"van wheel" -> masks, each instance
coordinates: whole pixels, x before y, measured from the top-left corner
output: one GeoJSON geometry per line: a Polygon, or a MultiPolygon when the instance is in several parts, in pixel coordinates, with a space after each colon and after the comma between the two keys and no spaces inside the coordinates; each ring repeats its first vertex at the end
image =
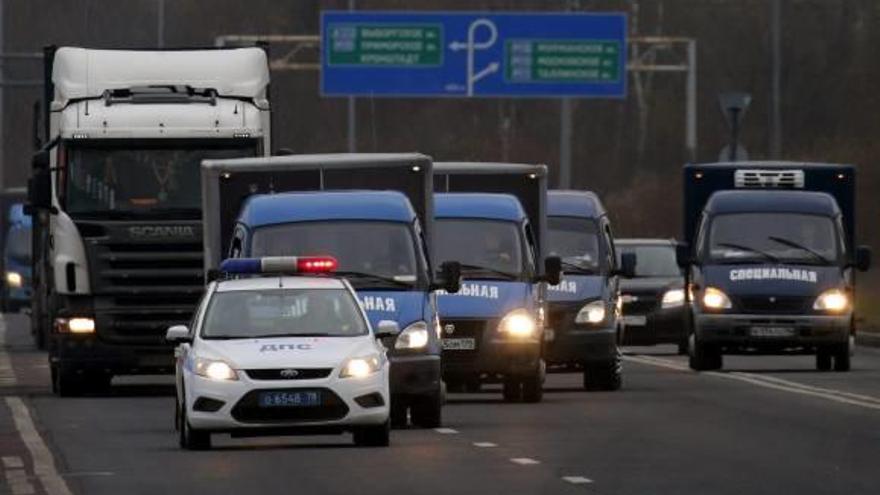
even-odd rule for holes
{"type": "Polygon", "coordinates": [[[622,386],[622,374],[623,370],[621,352],[618,348],[614,357],[611,361],[600,365],[585,366],[583,374],[583,389],[590,391],[614,391],[619,390],[622,386]]]}
{"type": "Polygon", "coordinates": [[[542,401],[543,395],[543,377],[540,372],[525,378],[522,383],[522,400],[527,403],[538,403],[542,401]]]}
{"type": "Polygon", "coordinates": [[[834,355],[834,371],[839,372],[847,372],[851,370],[851,357],[852,353],[851,344],[845,344],[838,346],[834,355]]]}
{"type": "Polygon", "coordinates": [[[521,382],[513,377],[508,377],[504,379],[502,393],[505,402],[518,402],[521,397],[521,382]]]}
{"type": "Polygon", "coordinates": [[[366,426],[357,428],[353,433],[353,438],[355,445],[365,447],[387,447],[390,443],[390,419],[384,423],[374,426],[366,426]]]}
{"type": "Polygon", "coordinates": [[[691,338],[690,347],[689,364],[690,368],[696,371],[708,371],[721,369],[723,365],[723,359],[721,351],[719,347],[703,343],[696,339],[692,333],[691,338]]]}
{"type": "Polygon", "coordinates": [[[179,446],[184,449],[189,450],[209,450],[211,447],[211,434],[206,431],[193,429],[188,422],[185,406],[178,408],[179,417],[177,422],[180,426],[178,432],[179,446]]]}
{"type": "Polygon", "coordinates": [[[434,393],[426,396],[419,397],[413,401],[410,412],[413,425],[423,428],[436,428],[441,426],[442,422],[442,395],[440,389],[434,393]]]}
{"type": "Polygon", "coordinates": [[[816,369],[820,371],[830,371],[832,368],[832,352],[828,349],[821,347],[817,349],[816,356],[816,369]]]}
{"type": "Polygon", "coordinates": [[[63,370],[53,366],[50,371],[53,393],[60,397],[78,397],[84,394],[85,389],[83,380],[81,376],[74,372],[69,370],[63,370]]]}

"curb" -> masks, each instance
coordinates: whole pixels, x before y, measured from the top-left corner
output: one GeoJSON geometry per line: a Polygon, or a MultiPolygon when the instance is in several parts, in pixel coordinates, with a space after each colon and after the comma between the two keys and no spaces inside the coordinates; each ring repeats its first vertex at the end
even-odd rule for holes
{"type": "Polygon", "coordinates": [[[856,333],[856,343],[859,345],[871,347],[880,347],[880,333],[874,332],[867,332],[864,331],[856,333]]]}

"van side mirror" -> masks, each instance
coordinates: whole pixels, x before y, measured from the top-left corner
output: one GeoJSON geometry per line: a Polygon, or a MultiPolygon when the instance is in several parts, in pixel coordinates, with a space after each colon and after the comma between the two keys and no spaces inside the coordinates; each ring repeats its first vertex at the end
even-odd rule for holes
{"type": "Polygon", "coordinates": [[[864,272],[870,269],[872,262],[872,251],[870,247],[866,246],[858,246],[855,251],[855,266],[857,270],[864,272]]]}
{"type": "Polygon", "coordinates": [[[454,261],[445,261],[440,266],[440,272],[441,280],[436,288],[442,289],[449,294],[455,294],[460,290],[461,284],[461,266],[460,262],[454,261]]]}
{"type": "Polygon", "coordinates": [[[167,329],[165,338],[167,342],[176,344],[193,341],[190,335],[189,328],[185,325],[174,325],[167,329]]]}
{"type": "Polygon", "coordinates": [[[555,286],[560,284],[562,276],[562,259],[558,256],[548,256],[544,262],[544,279],[550,286],[555,286]]]}
{"type": "Polygon", "coordinates": [[[620,268],[616,271],[615,275],[621,276],[625,278],[634,278],[637,264],[637,257],[635,253],[621,253],[620,268]]]}
{"type": "Polygon", "coordinates": [[[390,337],[396,336],[400,333],[400,329],[398,323],[392,320],[380,320],[374,332],[375,336],[380,339],[390,337]]]}
{"type": "Polygon", "coordinates": [[[32,165],[33,175],[28,181],[28,197],[29,205],[31,210],[52,210],[52,204],[51,177],[50,167],[49,152],[44,150],[34,154],[32,158],[32,165]]]}
{"type": "Polygon", "coordinates": [[[694,260],[692,255],[691,250],[689,245],[685,243],[680,243],[676,245],[676,261],[679,267],[683,269],[687,269],[693,264],[694,260]]]}

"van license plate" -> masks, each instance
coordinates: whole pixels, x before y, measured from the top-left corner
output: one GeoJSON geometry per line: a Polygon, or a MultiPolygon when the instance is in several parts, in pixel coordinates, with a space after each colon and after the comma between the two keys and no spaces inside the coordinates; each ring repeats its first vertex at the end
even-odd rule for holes
{"type": "Polygon", "coordinates": [[[750,328],[750,336],[754,337],[771,338],[780,338],[791,337],[795,335],[795,329],[792,327],[770,326],[758,326],[750,328]]]}
{"type": "Polygon", "coordinates": [[[647,317],[643,315],[632,315],[628,316],[624,315],[624,321],[625,325],[636,326],[645,326],[647,323],[647,317]]]}
{"type": "Polygon", "coordinates": [[[442,341],[442,346],[444,350],[475,350],[476,346],[475,338],[444,338],[442,341]]]}

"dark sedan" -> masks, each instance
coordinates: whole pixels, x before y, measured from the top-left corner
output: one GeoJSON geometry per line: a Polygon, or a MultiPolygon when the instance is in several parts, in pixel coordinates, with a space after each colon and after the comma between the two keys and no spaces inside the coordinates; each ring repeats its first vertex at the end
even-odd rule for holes
{"type": "Polygon", "coordinates": [[[628,345],[652,345],[666,343],[678,344],[679,354],[687,354],[687,340],[685,316],[684,277],[676,262],[675,251],[676,241],[667,239],[619,239],[615,241],[618,257],[623,253],[635,253],[638,260],[635,271],[635,277],[621,280],[620,290],[625,326],[624,343],[628,345]]]}

